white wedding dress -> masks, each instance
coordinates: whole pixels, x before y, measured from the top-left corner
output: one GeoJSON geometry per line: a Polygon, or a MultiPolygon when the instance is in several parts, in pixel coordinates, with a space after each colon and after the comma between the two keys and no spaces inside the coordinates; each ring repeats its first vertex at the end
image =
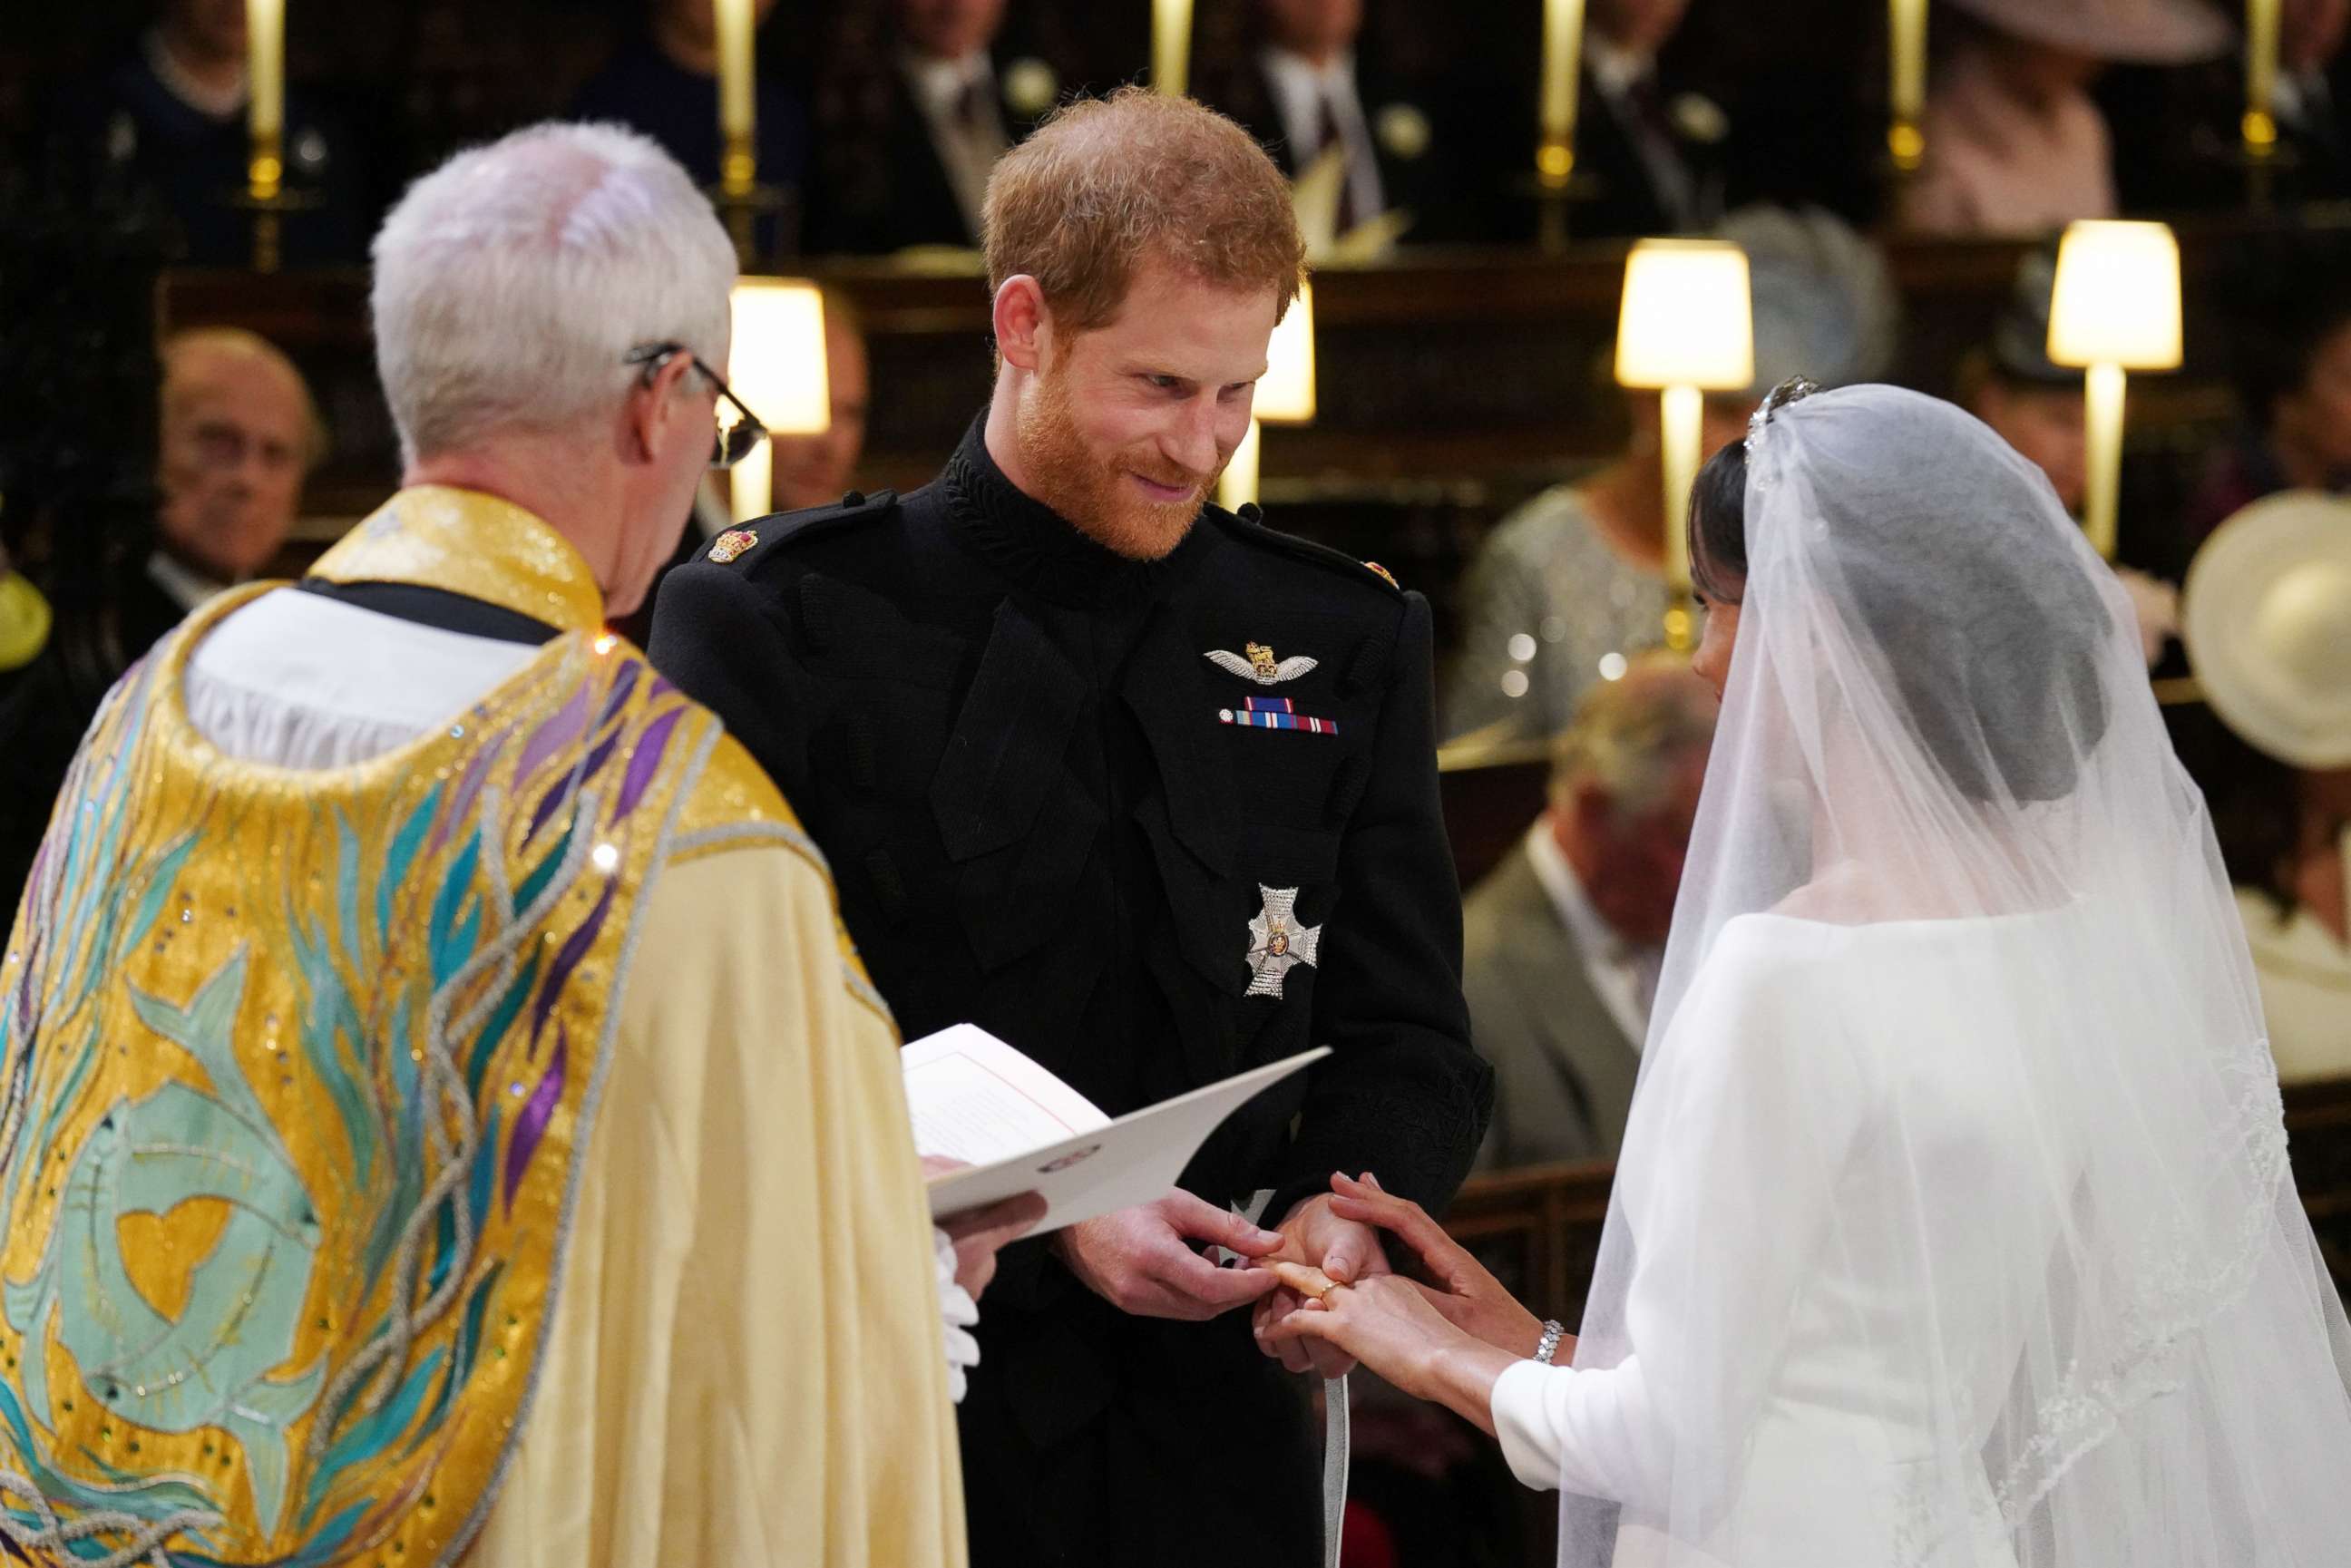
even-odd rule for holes
{"type": "Polygon", "coordinates": [[[1617,1564],[1643,1563],[1670,1503],[1673,1441],[1648,1391],[1649,1375],[1687,1376],[1717,1354],[1705,1341],[1717,1318],[1740,1313],[1708,1281],[1734,1284],[1760,1324],[1772,1321],[1766,1301],[1789,1301],[1782,1343],[1734,1335],[1725,1375],[1755,1377],[1761,1404],[1740,1484],[1712,1535],[1742,1542],[1739,1568],[1928,1562],[1940,1568],[2015,1568],[1981,1465],[1968,1479],[1973,1519],[1938,1520],[1943,1490],[1907,1484],[1941,1450],[1935,1423],[1949,1402],[1983,1414],[1965,1445],[1982,1447],[2023,1343],[2003,1305],[2039,1294],[2047,1250],[2064,1217],[2046,1198],[2048,1167],[2066,1158],[2031,1121],[2028,1063],[2053,1051],[2067,1020],[2013,990],[2024,956],[2080,915],[1842,925],[1774,915],[1746,915],[1727,925],[1673,1025],[1721,1037],[1721,1051],[1673,1051],[1671,1069],[1643,1082],[1633,1120],[1683,1152],[1674,1163],[1629,1173],[1623,1212],[1648,1265],[1634,1276],[1629,1312],[1632,1354],[1613,1368],[1583,1371],[1519,1363],[1495,1390],[1492,1413],[1512,1470],[1530,1486],[1560,1485],[1625,1504],[1617,1564]],[[1834,1210],[1850,1234],[1913,1234],[1940,1275],[1984,1287],[1959,1291],[1924,1339],[1906,1331],[1924,1305],[1908,1288],[1908,1258],[1833,1247],[1825,1228],[1787,1223],[1834,1210]],[[1909,1212],[1907,1163],[1924,1157],[1965,1176],[1978,1207],[1923,1218],[1909,1212]],[[1802,1141],[1781,1135],[1794,1118],[1808,1128],[1802,1141]]]}
{"type": "Polygon", "coordinates": [[[1513,1367],[1493,1392],[1495,1424],[1521,1479],[1561,1488],[1561,1563],[1637,1568],[2345,1568],[2351,1563],[2351,1333],[2289,1179],[2280,1102],[2247,946],[2200,798],[2176,761],[2147,685],[2129,601],[2032,466],[1950,405],[1896,389],[1864,386],[1780,405],[1714,476],[1694,551],[1709,596],[1739,606],[1735,647],[1614,1194],[1571,1368],[1513,1367]],[[1722,492],[1744,497],[1724,537],[1722,492]]]}

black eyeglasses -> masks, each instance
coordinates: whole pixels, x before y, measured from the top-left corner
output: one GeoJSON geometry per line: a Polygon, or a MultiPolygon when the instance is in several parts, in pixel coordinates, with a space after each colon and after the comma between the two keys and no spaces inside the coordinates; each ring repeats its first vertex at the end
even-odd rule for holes
{"type": "Polygon", "coordinates": [[[736,416],[731,422],[721,417],[715,434],[710,466],[722,471],[739,464],[769,434],[766,426],[706,363],[680,343],[668,342],[644,346],[630,350],[623,362],[642,366],[647,384],[667,361],[681,354],[687,356],[694,369],[709,382],[723,405],[731,407],[736,416]]]}

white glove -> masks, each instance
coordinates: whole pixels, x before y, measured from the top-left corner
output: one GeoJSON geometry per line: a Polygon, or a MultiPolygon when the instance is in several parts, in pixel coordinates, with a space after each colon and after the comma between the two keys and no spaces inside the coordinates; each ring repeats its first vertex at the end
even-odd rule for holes
{"type": "Polygon", "coordinates": [[[956,1281],[956,1259],[953,1242],[945,1230],[935,1227],[935,1271],[938,1289],[951,1399],[959,1404],[967,1390],[967,1369],[978,1364],[981,1352],[975,1337],[967,1331],[977,1324],[980,1316],[975,1301],[956,1281]]]}

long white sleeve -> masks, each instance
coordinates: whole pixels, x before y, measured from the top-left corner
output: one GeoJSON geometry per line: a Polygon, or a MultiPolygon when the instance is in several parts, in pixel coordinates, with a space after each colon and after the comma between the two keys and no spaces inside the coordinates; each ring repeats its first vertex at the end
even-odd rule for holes
{"type": "Polygon", "coordinates": [[[1664,1469],[1670,1453],[1660,1436],[1637,1355],[1612,1368],[1577,1370],[1525,1360],[1514,1364],[1499,1377],[1491,1395],[1491,1412],[1503,1452],[1517,1479],[1532,1490],[1550,1490],[1564,1486],[1580,1494],[1621,1501],[1656,1496],[1667,1483],[1664,1469]]]}
{"type": "Polygon", "coordinates": [[[1751,1428],[1775,1374],[1797,1301],[1827,1231],[1834,1180],[1858,1126],[1866,1094],[1838,1035],[1810,1009],[1802,988],[1781,982],[1770,963],[1749,956],[1752,928],[1734,931],[1686,998],[1674,1030],[1707,1031],[1729,1043],[1710,1052],[1667,1055],[1642,1083],[1618,1176],[1618,1217],[1638,1244],[1623,1320],[1625,1352],[1614,1364],[1562,1368],[1519,1363],[1496,1382],[1491,1409],[1513,1470],[1525,1484],[1620,1502],[1639,1516],[1671,1515],[1695,1467],[1730,1462],[1725,1448],[1751,1428]]]}

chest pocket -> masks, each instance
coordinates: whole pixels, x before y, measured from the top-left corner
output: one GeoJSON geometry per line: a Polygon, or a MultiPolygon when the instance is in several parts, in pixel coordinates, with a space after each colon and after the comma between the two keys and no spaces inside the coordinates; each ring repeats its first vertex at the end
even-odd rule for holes
{"type": "Polygon", "coordinates": [[[1008,601],[997,610],[991,635],[930,788],[931,808],[950,861],[962,863],[1010,845],[1029,833],[1050,786],[1066,773],[1064,758],[1071,731],[1088,697],[1087,683],[1037,626],[1008,601]]]}
{"type": "MultiPolygon", "coordinates": [[[[1295,644],[1314,666],[1295,676],[1266,684],[1235,674],[1232,659],[1212,659],[1203,664],[1215,701],[1213,747],[1223,774],[1241,801],[1244,823],[1263,829],[1269,845],[1342,830],[1362,796],[1381,713],[1381,687],[1393,640],[1335,618],[1293,613],[1295,644]]],[[[1256,666],[1285,667],[1295,654],[1252,647],[1256,666]]]]}
{"type": "Polygon", "coordinates": [[[879,680],[948,692],[968,654],[968,643],[953,632],[912,622],[886,599],[850,583],[814,572],[801,576],[794,590],[797,627],[805,644],[810,669],[827,679],[879,680]]]}
{"type": "Polygon", "coordinates": [[[1072,729],[1092,701],[1089,685],[1034,623],[1008,601],[997,612],[990,638],[930,787],[930,807],[954,872],[959,920],[983,968],[994,970],[1036,949],[1067,921],[1064,894],[1080,875],[1105,819],[1101,805],[1080,788],[1065,763],[1072,729]]]}

